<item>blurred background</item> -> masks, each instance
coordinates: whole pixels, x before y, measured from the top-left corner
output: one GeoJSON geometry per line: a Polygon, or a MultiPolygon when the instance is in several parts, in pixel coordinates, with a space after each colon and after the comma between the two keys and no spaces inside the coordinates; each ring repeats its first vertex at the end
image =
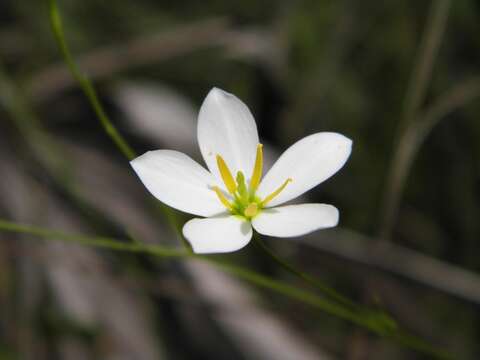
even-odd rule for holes
{"type": "MultiPolygon", "coordinates": [[[[313,191],[306,200],[333,204],[341,210],[340,227],[293,240],[264,239],[276,253],[354,300],[387,311],[407,330],[464,360],[480,357],[480,165],[480,4],[477,0],[380,2],[376,1],[128,1],[59,0],[68,42],[81,68],[92,79],[112,120],[139,154],[150,149],[175,148],[201,161],[195,137],[197,110],[213,85],[235,94],[249,106],[257,122],[268,160],[276,157],[296,140],[318,131],[336,131],[354,140],[352,157],[341,171],[313,191]]],[[[113,252],[0,232],[0,359],[424,359],[428,357],[367,332],[357,326],[277,294],[261,290],[205,264],[188,261],[165,261],[145,256],[113,252]]],[[[171,228],[114,144],[105,134],[89,104],[62,61],[49,24],[47,3],[43,1],[0,1],[0,218],[83,234],[96,234],[180,247],[171,228]]],[[[304,285],[251,246],[226,257],[264,274],[300,287],[304,285]]]]}

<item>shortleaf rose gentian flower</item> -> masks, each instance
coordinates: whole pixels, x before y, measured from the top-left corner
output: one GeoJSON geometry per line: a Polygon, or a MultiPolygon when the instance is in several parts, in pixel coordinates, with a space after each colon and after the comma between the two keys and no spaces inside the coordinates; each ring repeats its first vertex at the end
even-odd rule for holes
{"type": "Polygon", "coordinates": [[[183,226],[183,234],[190,243],[195,253],[220,253],[237,251],[247,245],[252,237],[252,226],[260,234],[277,237],[296,237],[321,229],[336,226],[339,218],[338,210],[334,206],[325,204],[305,204],[278,206],[299,196],[329,178],[343,166],[351,152],[352,141],[341,134],[329,132],[320,132],[301,139],[284,152],[262,179],[263,167],[263,154],[254,119],[246,105],[235,96],[214,87],[204,101],[199,112],[197,133],[200,150],[209,171],[183,153],[171,150],[149,151],[131,162],[132,167],[148,190],[159,200],[169,206],[184,212],[203,217],[190,220],[183,226]]]}

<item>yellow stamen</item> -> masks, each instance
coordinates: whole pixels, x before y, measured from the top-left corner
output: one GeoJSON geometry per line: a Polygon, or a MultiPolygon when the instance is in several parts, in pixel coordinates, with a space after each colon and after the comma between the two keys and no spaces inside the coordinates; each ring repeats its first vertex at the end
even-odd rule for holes
{"type": "Polygon", "coordinates": [[[250,181],[250,189],[256,190],[258,186],[261,179],[263,167],[263,145],[258,143],[257,147],[255,163],[253,172],[250,181]]]}
{"type": "Polygon", "coordinates": [[[232,209],[232,205],[227,199],[224,195],[220,188],[218,186],[214,186],[213,189],[221,202],[228,210],[230,210],[232,209]]]}
{"type": "Polygon", "coordinates": [[[256,215],[258,211],[258,205],[255,203],[250,203],[244,211],[244,214],[245,216],[250,218],[256,215]]]}
{"type": "Polygon", "coordinates": [[[228,190],[231,194],[234,194],[236,190],[236,184],[232,175],[229,169],[224,160],[221,156],[217,154],[216,157],[217,163],[218,169],[219,167],[220,174],[228,190]]]}
{"type": "Polygon", "coordinates": [[[294,181],[290,178],[288,178],[281,186],[265,198],[262,202],[262,206],[264,206],[272,200],[282,192],[287,185],[288,183],[294,181]]]}

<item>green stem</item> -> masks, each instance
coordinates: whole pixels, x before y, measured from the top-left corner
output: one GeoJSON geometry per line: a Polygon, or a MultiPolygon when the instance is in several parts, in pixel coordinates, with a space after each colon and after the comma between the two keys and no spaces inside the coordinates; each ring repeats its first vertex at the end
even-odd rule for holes
{"type": "Polygon", "coordinates": [[[49,10],[52,29],[61,52],[70,71],[79,84],[89,101],[93,109],[101,123],[105,131],[128,160],[133,160],[136,156],[134,151],[118,131],[109,118],[102,106],[95,89],[89,79],[81,73],[72,56],[66,42],[62,23],[57,4],[55,0],[49,0],[49,10]]]}
{"type": "Polygon", "coordinates": [[[438,350],[422,340],[401,332],[397,329],[387,328],[383,324],[379,324],[376,317],[369,318],[358,314],[307,291],[292,286],[282,282],[214,257],[209,257],[192,254],[185,251],[157,245],[146,245],[135,242],[123,242],[115,238],[72,234],[45,228],[20,224],[0,219],[0,231],[32,235],[48,240],[70,242],[116,251],[141,253],[163,258],[194,259],[214,264],[223,271],[233,274],[260,287],[268,289],[322,310],[325,312],[364,327],[377,334],[402,344],[412,349],[432,356],[439,359],[449,359],[448,354],[438,350]]]}
{"type": "Polygon", "coordinates": [[[0,230],[9,232],[33,235],[48,240],[68,242],[77,243],[83,245],[109,249],[117,251],[138,252],[164,257],[181,257],[185,256],[185,252],[178,250],[156,245],[146,245],[136,242],[123,242],[117,239],[106,237],[71,234],[60,231],[39,227],[20,224],[0,219],[0,230]]]}
{"type": "Polygon", "coordinates": [[[155,205],[157,206],[156,210],[163,215],[166,219],[168,224],[173,230],[177,238],[188,253],[193,254],[193,250],[190,244],[183,235],[182,230],[182,226],[178,217],[173,210],[162,203],[156,201],[155,205]]]}
{"type": "Polygon", "coordinates": [[[244,279],[263,287],[271,289],[298,300],[317,307],[328,313],[364,326],[375,332],[375,325],[352,312],[314,294],[291,286],[272,279],[248,269],[246,269],[217,258],[192,254],[182,250],[156,245],[146,245],[136,242],[125,242],[118,239],[108,237],[90,236],[71,234],[60,231],[39,227],[20,224],[0,219],[0,230],[8,232],[26,234],[40,237],[47,240],[70,242],[117,251],[149,254],[154,256],[168,258],[191,258],[213,263],[225,271],[235,274],[244,279]]]}
{"type": "Polygon", "coordinates": [[[360,306],[337,292],[333,289],[312,276],[297,269],[292,265],[272,252],[266,245],[261,238],[256,232],[253,238],[256,245],[260,249],[276,263],[282,268],[303,280],[307,283],[316,288],[326,295],[335,300],[341,304],[353,310],[358,310],[360,306]]]}
{"type": "MultiPolygon", "coordinates": [[[[67,65],[72,75],[78,82],[80,86],[90,103],[106,133],[117,146],[124,156],[129,160],[135,159],[136,155],[134,151],[116,128],[104,109],[97,95],[96,91],[88,77],[82,74],[75,61],[67,45],[65,38],[62,21],[56,0],[49,0],[49,11],[51,26],[60,50],[67,65]]],[[[183,236],[179,228],[179,224],[173,211],[165,205],[161,204],[160,209],[167,219],[168,222],[174,230],[177,237],[188,252],[192,252],[191,246],[183,236]]]]}

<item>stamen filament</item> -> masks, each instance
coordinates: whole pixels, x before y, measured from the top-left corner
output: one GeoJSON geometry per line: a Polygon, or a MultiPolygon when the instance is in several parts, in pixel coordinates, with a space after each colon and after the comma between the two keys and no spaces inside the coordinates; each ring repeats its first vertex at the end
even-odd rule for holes
{"type": "Polygon", "coordinates": [[[257,147],[255,163],[253,172],[250,181],[250,189],[252,190],[256,190],[260,182],[262,174],[263,168],[263,144],[258,144],[257,147]]]}
{"type": "Polygon", "coordinates": [[[234,194],[236,190],[236,184],[232,175],[227,165],[224,160],[221,156],[217,154],[216,157],[217,163],[218,169],[219,167],[220,174],[228,190],[231,194],[234,194]]]}
{"type": "Polygon", "coordinates": [[[230,210],[234,207],[233,206],[227,199],[224,195],[220,188],[218,186],[214,186],[213,189],[221,202],[228,210],[230,210]]]}
{"type": "Polygon", "coordinates": [[[264,206],[272,200],[281,193],[288,184],[288,183],[294,181],[290,178],[288,178],[282,185],[269,195],[262,201],[262,206],[264,206]]]}

